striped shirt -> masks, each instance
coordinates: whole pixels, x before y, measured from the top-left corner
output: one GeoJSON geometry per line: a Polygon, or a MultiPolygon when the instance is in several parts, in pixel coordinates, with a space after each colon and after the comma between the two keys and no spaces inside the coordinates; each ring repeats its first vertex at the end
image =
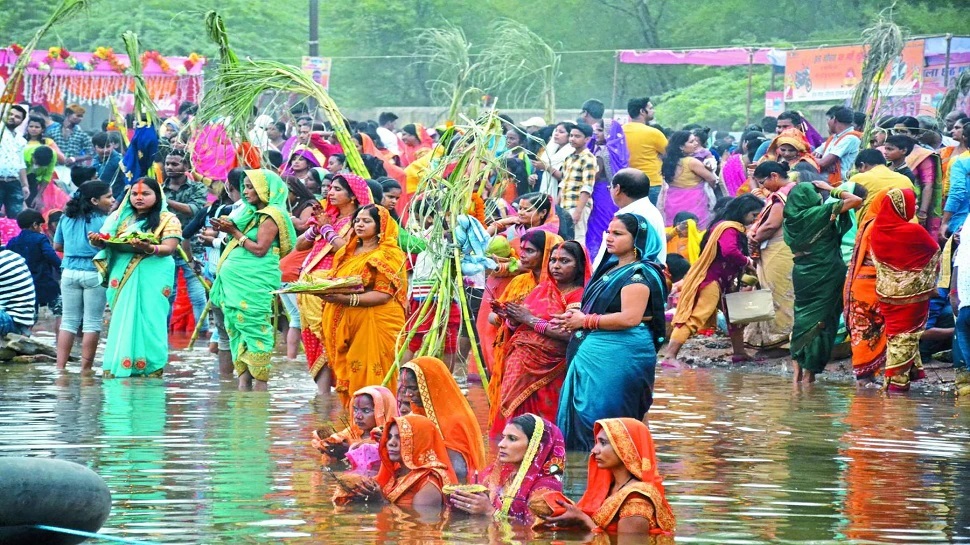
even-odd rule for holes
{"type": "Polygon", "coordinates": [[[35,319],[35,293],[32,277],[25,261],[20,255],[12,251],[2,249],[0,253],[0,310],[6,312],[15,323],[27,327],[33,326],[35,319]]]}

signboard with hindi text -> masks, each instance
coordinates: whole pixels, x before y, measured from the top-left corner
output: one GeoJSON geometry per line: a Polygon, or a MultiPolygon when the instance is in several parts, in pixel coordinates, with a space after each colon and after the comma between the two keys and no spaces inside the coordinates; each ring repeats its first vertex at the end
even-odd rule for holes
{"type": "Polygon", "coordinates": [[[314,81],[320,84],[324,89],[329,90],[329,82],[332,63],[332,59],[328,57],[317,57],[303,56],[301,66],[304,71],[311,75],[314,81]]]}
{"type": "MultiPolygon", "coordinates": [[[[785,102],[840,100],[850,99],[861,78],[865,47],[858,45],[788,51],[786,62],[784,96],[785,102]]],[[[924,53],[924,40],[915,40],[906,43],[901,55],[890,63],[882,77],[880,92],[885,96],[906,96],[919,94],[923,82],[924,53]]]]}

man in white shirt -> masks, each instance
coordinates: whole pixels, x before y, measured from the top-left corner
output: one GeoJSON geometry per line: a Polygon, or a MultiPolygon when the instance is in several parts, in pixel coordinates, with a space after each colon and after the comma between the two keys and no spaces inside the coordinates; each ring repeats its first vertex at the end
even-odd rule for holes
{"type": "Polygon", "coordinates": [[[399,155],[400,151],[398,143],[398,138],[394,131],[396,121],[399,117],[391,112],[383,112],[379,115],[378,122],[379,126],[377,127],[376,131],[381,140],[381,142],[385,148],[395,155],[399,155]]]}
{"type": "Polygon", "coordinates": [[[16,104],[9,107],[6,120],[2,120],[4,125],[0,129],[3,133],[0,137],[0,204],[4,209],[7,218],[15,218],[24,209],[24,201],[29,192],[28,183],[26,173],[27,166],[24,159],[25,139],[16,132],[17,128],[26,118],[27,112],[24,107],[16,104]]]}
{"type": "MultiPolygon", "coordinates": [[[[644,217],[657,234],[661,241],[661,249],[656,259],[664,265],[666,261],[666,245],[664,220],[660,212],[649,200],[650,182],[648,178],[641,170],[634,168],[624,168],[616,173],[611,182],[610,190],[613,201],[619,208],[616,214],[630,213],[644,217]]],[[[600,248],[593,264],[594,272],[602,261],[606,252],[605,243],[600,248]]]]}

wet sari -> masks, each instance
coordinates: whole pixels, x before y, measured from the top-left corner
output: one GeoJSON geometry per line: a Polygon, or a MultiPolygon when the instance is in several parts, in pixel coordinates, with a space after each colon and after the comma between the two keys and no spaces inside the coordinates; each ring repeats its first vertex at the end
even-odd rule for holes
{"type": "MultiPolygon", "coordinates": [[[[396,341],[404,326],[407,295],[407,279],[404,267],[405,255],[398,246],[398,226],[385,208],[376,205],[380,217],[378,247],[372,250],[355,252],[359,246],[358,236],[352,230],[345,246],[337,250],[331,270],[324,272],[326,278],[361,277],[365,291],[376,291],[390,295],[391,299],[381,305],[366,307],[328,303],[323,306],[322,321],[325,328],[323,355],[336,377],[336,388],[345,406],[349,406],[351,393],[365,386],[381,384],[394,362],[396,341]]],[[[392,379],[387,385],[392,391],[396,389],[396,382],[392,379]]]]}
{"type": "MultiPolygon", "coordinates": [[[[500,325],[494,342],[492,372],[487,392],[489,400],[493,436],[501,434],[505,421],[532,393],[548,385],[564,372],[566,343],[561,343],[537,333],[527,325],[519,325],[513,328],[507,321],[500,325]],[[533,373],[523,369],[522,365],[528,365],[533,373]],[[538,380],[539,384],[531,383],[532,379],[538,380]],[[562,366],[557,365],[560,359],[562,366]]],[[[555,308],[565,305],[548,272],[548,263],[553,247],[563,241],[559,236],[543,232],[534,232],[535,237],[541,236],[543,241],[540,275],[538,283],[532,273],[527,272],[514,277],[498,300],[501,304],[518,303],[526,306],[542,320],[562,312],[550,312],[555,308]],[[543,293],[536,293],[539,285],[547,285],[543,293]],[[544,317],[538,315],[545,311],[551,311],[544,317]]],[[[557,403],[550,405],[547,397],[536,408],[546,405],[543,411],[529,411],[545,416],[551,411],[554,420],[557,403]]],[[[558,400],[558,388],[555,384],[550,393],[558,400]]]]}
{"type": "Polygon", "coordinates": [[[842,311],[842,295],[847,269],[840,250],[841,238],[851,227],[851,219],[848,214],[840,214],[842,201],[824,204],[813,183],[799,183],[791,190],[785,207],[783,224],[785,241],[794,255],[792,277],[795,297],[794,316],[790,347],[792,357],[802,368],[817,373],[822,372],[831,357],[842,311]]]}
{"type": "MultiPolygon", "coordinates": [[[[351,471],[358,474],[371,475],[376,474],[380,461],[377,445],[372,438],[372,434],[364,434],[352,418],[348,427],[343,430],[332,434],[324,438],[316,430],[312,433],[311,444],[325,456],[329,464],[331,458],[325,454],[327,445],[347,444],[351,448],[345,456],[352,467],[351,471]]],[[[353,398],[364,395],[370,396],[374,407],[375,429],[382,428],[394,418],[399,416],[397,402],[394,393],[382,386],[368,386],[354,392],[353,398]]]]}
{"type": "MultiPolygon", "coordinates": [[[[323,317],[323,300],[316,296],[307,294],[298,294],[297,299],[300,313],[303,343],[307,358],[308,368],[311,376],[314,380],[328,363],[323,348],[325,332],[323,317]]],[[[332,267],[336,249],[322,236],[318,236],[303,263],[300,275],[305,279],[317,278],[317,279],[328,278],[327,273],[332,267]]],[[[370,191],[364,179],[352,174],[345,173],[338,176],[346,180],[360,207],[373,203],[370,191]]],[[[335,231],[346,241],[351,231],[351,215],[340,219],[338,207],[328,203],[325,210],[335,231]]]]}
{"type": "MultiPolygon", "coordinates": [[[[793,309],[794,293],[792,282],[793,255],[790,249],[784,241],[783,228],[779,227],[775,234],[768,240],[761,243],[759,256],[756,261],[756,271],[760,287],[771,291],[775,309],[775,318],[769,321],[751,323],[745,327],[744,340],[746,345],[762,350],[781,348],[788,343],[794,319],[793,309]]],[[[767,196],[765,207],[752,228],[756,230],[767,220],[774,206],[784,207],[789,193],[796,184],[788,184],[767,196]]]]}
{"type": "Polygon", "coordinates": [[[613,474],[611,470],[599,468],[593,456],[589,457],[587,490],[576,505],[602,529],[611,533],[617,532],[619,522],[624,518],[638,516],[650,522],[650,534],[671,534],[675,528],[675,517],[666,499],[652,437],[647,426],[637,419],[629,418],[611,418],[596,421],[592,431],[593,437],[604,430],[612,448],[625,467],[635,479],[622,486],[615,493],[609,494],[613,484],[613,474]]]}
{"type": "Polygon", "coordinates": [[[564,471],[566,459],[565,444],[560,430],[549,420],[530,414],[535,420],[535,431],[529,440],[523,460],[519,463],[501,463],[496,460],[484,473],[480,483],[488,487],[488,494],[497,516],[506,517],[530,524],[537,522],[529,508],[530,499],[540,497],[547,492],[562,492],[562,475],[564,471]]]}
{"type": "Polygon", "coordinates": [[[430,484],[440,491],[446,486],[459,483],[451,467],[444,442],[432,422],[424,416],[412,414],[405,416],[395,417],[384,426],[380,446],[381,465],[376,479],[386,499],[390,502],[400,506],[407,507],[413,503],[414,496],[425,486],[430,484]],[[387,443],[389,436],[389,428],[397,424],[400,436],[400,450],[401,462],[391,462],[387,452],[387,443]],[[397,475],[402,467],[411,470],[403,475],[397,475]]]}
{"type": "Polygon", "coordinates": [[[870,205],[859,222],[856,242],[849,265],[844,295],[844,317],[850,338],[853,372],[857,379],[869,379],[880,373],[884,367],[886,359],[885,319],[881,311],[876,292],[876,271],[870,251],[875,218],[885,203],[884,199],[889,190],[885,189],[875,193],[870,205]]]}
{"type": "Polygon", "coordinates": [[[239,239],[233,239],[224,250],[218,266],[216,278],[210,291],[211,305],[221,308],[229,338],[233,364],[238,375],[248,372],[257,380],[268,381],[271,365],[270,361],[275,345],[275,331],[273,327],[273,291],[279,289],[281,281],[280,258],[288,254],[295,245],[296,235],[287,208],[288,187],[278,175],[268,170],[246,170],[246,175],[260,199],[266,205],[260,209],[245,201],[243,207],[231,216],[231,220],[249,240],[256,242],[260,225],[265,221],[272,221],[278,226],[278,233],[267,253],[260,258],[239,244],[239,239]]]}
{"type": "Polygon", "coordinates": [[[911,190],[892,189],[883,199],[883,206],[874,220],[871,238],[871,252],[876,271],[876,292],[885,321],[885,331],[887,339],[886,360],[887,388],[898,390],[908,390],[911,381],[924,378],[918,343],[927,318],[930,298],[935,291],[940,261],[939,247],[931,235],[922,227],[909,221],[916,215],[916,194],[911,190]]]}
{"type": "Polygon", "coordinates": [[[656,365],[656,349],[665,341],[666,325],[664,311],[667,292],[662,265],[655,260],[662,248],[661,237],[642,216],[635,216],[639,224],[633,240],[641,260],[618,267],[618,258],[612,255],[601,263],[585,289],[582,302],[582,313],[608,314],[620,311],[622,307],[620,296],[623,287],[637,283],[647,285],[650,290],[649,299],[644,315],[646,321],[624,330],[580,330],[571,337],[567,350],[567,370],[559,402],[557,424],[565,436],[567,445],[572,450],[587,450],[592,447],[594,422],[599,419],[625,417],[642,418],[651,407],[656,365]],[[624,358],[615,358],[616,354],[623,354],[624,358]]]}
{"type": "MultiPolygon", "coordinates": [[[[123,252],[108,246],[97,254],[93,261],[103,278],[107,279],[107,298],[111,319],[103,356],[104,378],[122,378],[132,376],[160,376],[168,360],[168,318],[175,271],[174,257],[170,256],[123,252]]],[[[108,216],[100,232],[115,237],[136,233],[152,233],[160,242],[173,238],[181,240],[181,226],[175,215],[169,212],[163,195],[159,226],[151,231],[147,230],[144,219],[139,219],[130,201],[130,188],[118,209],[108,216]]]]}
{"type": "Polygon", "coordinates": [[[460,390],[451,373],[441,360],[431,357],[419,357],[401,366],[415,372],[422,406],[412,403],[412,412],[426,416],[436,427],[443,438],[446,448],[460,454],[465,461],[470,476],[486,467],[486,458],[482,432],[476,417],[467,400],[460,390]]]}

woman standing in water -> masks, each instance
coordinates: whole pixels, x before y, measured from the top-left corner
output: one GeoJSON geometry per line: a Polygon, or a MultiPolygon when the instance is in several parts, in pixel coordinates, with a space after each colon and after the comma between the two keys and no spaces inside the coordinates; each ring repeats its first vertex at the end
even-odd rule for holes
{"type": "Polygon", "coordinates": [[[286,255],[293,249],[296,237],[287,208],[288,188],[278,175],[267,170],[247,170],[243,185],[243,208],[229,219],[213,218],[211,222],[213,228],[234,237],[223,252],[210,294],[211,304],[221,309],[229,339],[233,363],[239,379],[239,390],[267,390],[270,368],[270,361],[275,344],[275,332],[270,326],[273,322],[273,291],[278,290],[281,282],[280,257],[286,255]]]}
{"type": "Polygon", "coordinates": [[[558,425],[571,449],[589,448],[595,421],[601,418],[624,417],[643,418],[651,406],[656,362],[656,350],[664,341],[666,327],[664,309],[667,294],[662,265],[655,259],[664,246],[660,236],[641,215],[619,214],[611,223],[604,240],[609,257],[603,260],[584,291],[581,310],[570,310],[554,318],[552,324],[573,334],[567,350],[567,368],[558,408],[558,425]]]}
{"type": "Polygon", "coordinates": [[[173,255],[181,239],[181,226],[174,214],[168,212],[164,196],[157,182],[149,178],[141,178],[132,185],[118,209],[105,222],[100,233],[115,239],[127,235],[151,236],[157,243],[139,238],[130,243],[130,251],[108,245],[97,233],[89,233],[88,238],[93,247],[104,248],[94,258],[95,265],[109,284],[106,295],[111,314],[111,325],[106,342],[103,362],[104,378],[139,376],[160,377],[168,359],[168,316],[170,308],[169,298],[175,273],[173,255]]]}
{"type": "Polygon", "coordinates": [[[893,189],[888,192],[874,222],[870,243],[876,274],[876,291],[885,320],[887,342],[886,359],[886,388],[891,391],[909,391],[911,381],[925,378],[920,356],[919,343],[927,317],[930,298],[935,291],[939,271],[940,257],[939,247],[932,236],[925,228],[911,222],[917,213],[916,193],[909,189],[893,189]]]}
{"type": "Polygon", "coordinates": [[[822,372],[831,357],[842,309],[842,295],[847,269],[840,250],[841,238],[851,227],[851,219],[846,212],[861,206],[863,199],[840,188],[833,188],[826,182],[817,181],[810,184],[806,183],[797,184],[790,192],[784,211],[784,237],[793,254],[794,320],[790,346],[794,370],[794,382],[814,382],[816,374],[822,372]],[[825,191],[838,201],[825,205],[820,191],[825,191]]]}

